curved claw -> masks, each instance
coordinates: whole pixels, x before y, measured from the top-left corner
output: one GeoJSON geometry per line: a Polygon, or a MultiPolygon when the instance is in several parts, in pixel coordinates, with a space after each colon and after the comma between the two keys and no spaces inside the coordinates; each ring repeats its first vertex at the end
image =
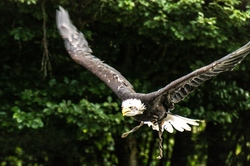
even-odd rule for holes
{"type": "Polygon", "coordinates": [[[131,132],[127,132],[123,134],[122,135],[121,137],[123,138],[126,138],[130,133],[131,132]]]}
{"type": "Polygon", "coordinates": [[[160,159],[164,156],[158,156],[157,159],[160,159]]]}
{"type": "Polygon", "coordinates": [[[143,121],[140,123],[141,124],[135,127],[131,130],[121,135],[123,136],[120,137],[124,138],[127,137],[130,133],[134,132],[140,128],[144,123],[143,121]]]}

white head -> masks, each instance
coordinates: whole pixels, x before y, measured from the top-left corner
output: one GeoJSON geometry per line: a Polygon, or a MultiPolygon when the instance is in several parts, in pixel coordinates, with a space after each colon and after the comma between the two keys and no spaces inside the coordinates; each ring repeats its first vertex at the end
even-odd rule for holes
{"type": "Polygon", "coordinates": [[[146,110],[146,109],[145,105],[140,101],[142,100],[136,99],[126,99],[128,100],[124,100],[122,103],[122,112],[123,116],[133,116],[141,114],[143,114],[144,110],[146,110]]]}

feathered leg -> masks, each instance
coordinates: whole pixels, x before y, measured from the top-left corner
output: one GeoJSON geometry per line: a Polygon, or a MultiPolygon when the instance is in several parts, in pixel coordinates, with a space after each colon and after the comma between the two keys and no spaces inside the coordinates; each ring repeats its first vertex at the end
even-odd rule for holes
{"type": "Polygon", "coordinates": [[[162,140],[162,133],[163,135],[162,129],[162,125],[160,124],[158,124],[159,128],[158,134],[159,138],[159,146],[160,154],[157,158],[157,159],[161,159],[163,157],[163,153],[162,140]]]}
{"type": "Polygon", "coordinates": [[[131,130],[121,135],[123,136],[120,137],[124,138],[126,137],[131,133],[137,131],[144,123],[143,121],[140,123],[141,124],[135,127],[131,130]]]}

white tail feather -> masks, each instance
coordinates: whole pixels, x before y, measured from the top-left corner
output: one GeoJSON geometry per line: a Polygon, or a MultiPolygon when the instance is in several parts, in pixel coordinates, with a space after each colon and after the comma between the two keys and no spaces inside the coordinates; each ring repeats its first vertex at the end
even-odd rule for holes
{"type": "MultiPolygon", "coordinates": [[[[162,120],[162,131],[164,131],[164,129],[171,133],[173,132],[173,127],[177,130],[181,132],[185,131],[183,130],[191,131],[191,127],[188,125],[193,125],[197,126],[200,125],[196,122],[200,120],[187,118],[181,116],[169,113],[167,113],[167,117],[162,120]]],[[[152,129],[155,130],[159,131],[159,129],[158,124],[154,124],[151,122],[147,122],[149,121],[145,122],[144,123],[144,124],[148,124],[149,127],[152,126],[152,129]]]]}

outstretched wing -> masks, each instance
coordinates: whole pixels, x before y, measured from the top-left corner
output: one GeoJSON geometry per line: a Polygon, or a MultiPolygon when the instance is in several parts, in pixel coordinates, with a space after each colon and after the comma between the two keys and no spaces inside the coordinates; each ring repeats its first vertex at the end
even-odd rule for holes
{"type": "Polygon", "coordinates": [[[91,56],[92,50],[89,48],[88,43],[84,37],[84,35],[76,29],[76,27],[72,24],[67,11],[66,11],[61,7],[59,7],[59,11],[56,12],[56,18],[57,26],[61,35],[64,40],[65,46],[72,59],[76,61],[78,63],[83,66],[97,76],[110,87],[115,94],[121,99],[123,99],[125,94],[131,93],[135,93],[131,84],[116,70],[110,66],[104,63],[99,59],[92,55],[91,56]]]}
{"type": "Polygon", "coordinates": [[[245,45],[237,50],[218,60],[208,65],[196,70],[191,73],[180,78],[172,82],[163,88],[162,88],[155,92],[153,92],[147,95],[148,98],[153,98],[163,97],[164,95],[165,102],[169,103],[177,103],[181,101],[182,100],[197,87],[207,80],[214,76],[215,76],[222,72],[233,70],[237,64],[239,64],[250,52],[250,42],[245,45]]]}

